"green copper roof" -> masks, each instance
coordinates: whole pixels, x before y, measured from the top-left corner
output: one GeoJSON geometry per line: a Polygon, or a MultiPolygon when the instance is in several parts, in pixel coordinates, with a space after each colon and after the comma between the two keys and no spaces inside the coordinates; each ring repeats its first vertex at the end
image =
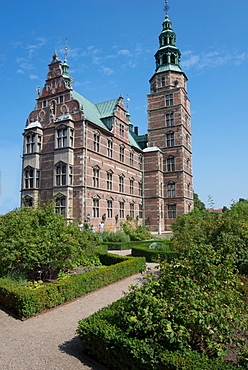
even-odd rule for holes
{"type": "Polygon", "coordinates": [[[100,127],[106,129],[106,127],[101,120],[99,111],[95,105],[81,95],[75,91],[73,89],[72,94],[73,99],[77,100],[82,106],[84,113],[84,117],[85,115],[86,119],[94,123],[100,127]]]}
{"type": "Polygon", "coordinates": [[[105,118],[108,117],[113,116],[113,113],[119,100],[120,99],[114,99],[109,101],[97,104],[96,105],[97,109],[99,110],[100,116],[101,118],[105,118]]]}
{"type": "Polygon", "coordinates": [[[180,60],[181,54],[179,50],[176,46],[176,35],[172,29],[172,24],[169,18],[167,14],[162,25],[163,27],[162,31],[159,37],[159,49],[155,55],[156,63],[156,73],[170,70],[175,71],[182,72],[180,66],[180,60]]]}
{"type": "MultiPolygon", "coordinates": [[[[72,93],[72,98],[78,101],[82,107],[86,119],[95,124],[101,128],[111,131],[111,130],[108,126],[104,124],[106,118],[113,117],[116,106],[120,98],[115,99],[101,103],[95,105],[74,90],[70,93],[72,93]],[[103,123],[102,118],[104,121],[103,123]]],[[[141,148],[134,138],[135,135],[129,131],[129,137],[130,145],[136,148],[141,149],[141,148]]]]}

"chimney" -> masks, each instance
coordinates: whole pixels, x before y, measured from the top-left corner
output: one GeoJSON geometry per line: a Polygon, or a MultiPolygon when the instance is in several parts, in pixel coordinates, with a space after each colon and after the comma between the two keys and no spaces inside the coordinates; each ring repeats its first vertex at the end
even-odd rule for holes
{"type": "Polygon", "coordinates": [[[138,134],[138,126],[135,126],[134,128],[134,132],[137,136],[138,134]]]}

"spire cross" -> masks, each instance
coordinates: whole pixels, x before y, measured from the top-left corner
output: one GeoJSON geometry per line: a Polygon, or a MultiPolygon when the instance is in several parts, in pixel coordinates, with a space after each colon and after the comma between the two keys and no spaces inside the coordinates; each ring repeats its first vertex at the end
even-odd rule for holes
{"type": "Polygon", "coordinates": [[[66,45],[64,49],[64,59],[66,60],[68,53],[68,39],[66,36],[66,45]]]}
{"type": "Polygon", "coordinates": [[[168,4],[168,0],[165,0],[165,5],[164,9],[166,13],[166,16],[168,16],[168,12],[170,8],[168,4]]]}

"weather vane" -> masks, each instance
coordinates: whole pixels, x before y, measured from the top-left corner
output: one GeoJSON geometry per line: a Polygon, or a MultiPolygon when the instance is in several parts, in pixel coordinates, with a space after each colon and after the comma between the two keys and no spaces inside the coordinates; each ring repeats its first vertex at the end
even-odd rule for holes
{"type": "Polygon", "coordinates": [[[170,8],[168,4],[168,0],[165,0],[165,5],[164,9],[166,13],[166,16],[168,16],[168,12],[170,8]]]}
{"type": "Polygon", "coordinates": [[[68,39],[66,36],[66,45],[64,49],[64,59],[66,60],[68,53],[68,39]]]}

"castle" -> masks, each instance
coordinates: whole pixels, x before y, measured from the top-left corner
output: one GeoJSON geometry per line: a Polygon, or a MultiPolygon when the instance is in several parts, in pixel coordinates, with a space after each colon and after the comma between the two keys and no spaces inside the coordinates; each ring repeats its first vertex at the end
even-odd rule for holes
{"type": "Polygon", "coordinates": [[[38,90],[35,109],[29,115],[24,132],[21,201],[22,205],[34,206],[39,202],[55,201],[55,211],[64,215],[68,221],[73,220],[83,223],[86,217],[95,227],[102,219],[111,230],[119,229],[119,223],[129,216],[137,219],[139,224],[145,224],[152,231],[160,232],[170,229],[171,224],[179,214],[190,212],[193,208],[192,165],[190,107],[186,86],[187,78],[180,66],[180,52],[176,45],[176,35],[172,29],[172,24],[166,13],[159,39],[159,48],[155,55],[156,67],[155,72],[150,81],[150,92],[148,96],[148,135],[138,135],[138,128],[131,123],[129,113],[125,108],[122,96],[112,100],[97,104],[92,103],[73,89],[72,82],[66,57],[63,63],[59,60],[56,51],[52,58],[43,91],[38,90]]]}

